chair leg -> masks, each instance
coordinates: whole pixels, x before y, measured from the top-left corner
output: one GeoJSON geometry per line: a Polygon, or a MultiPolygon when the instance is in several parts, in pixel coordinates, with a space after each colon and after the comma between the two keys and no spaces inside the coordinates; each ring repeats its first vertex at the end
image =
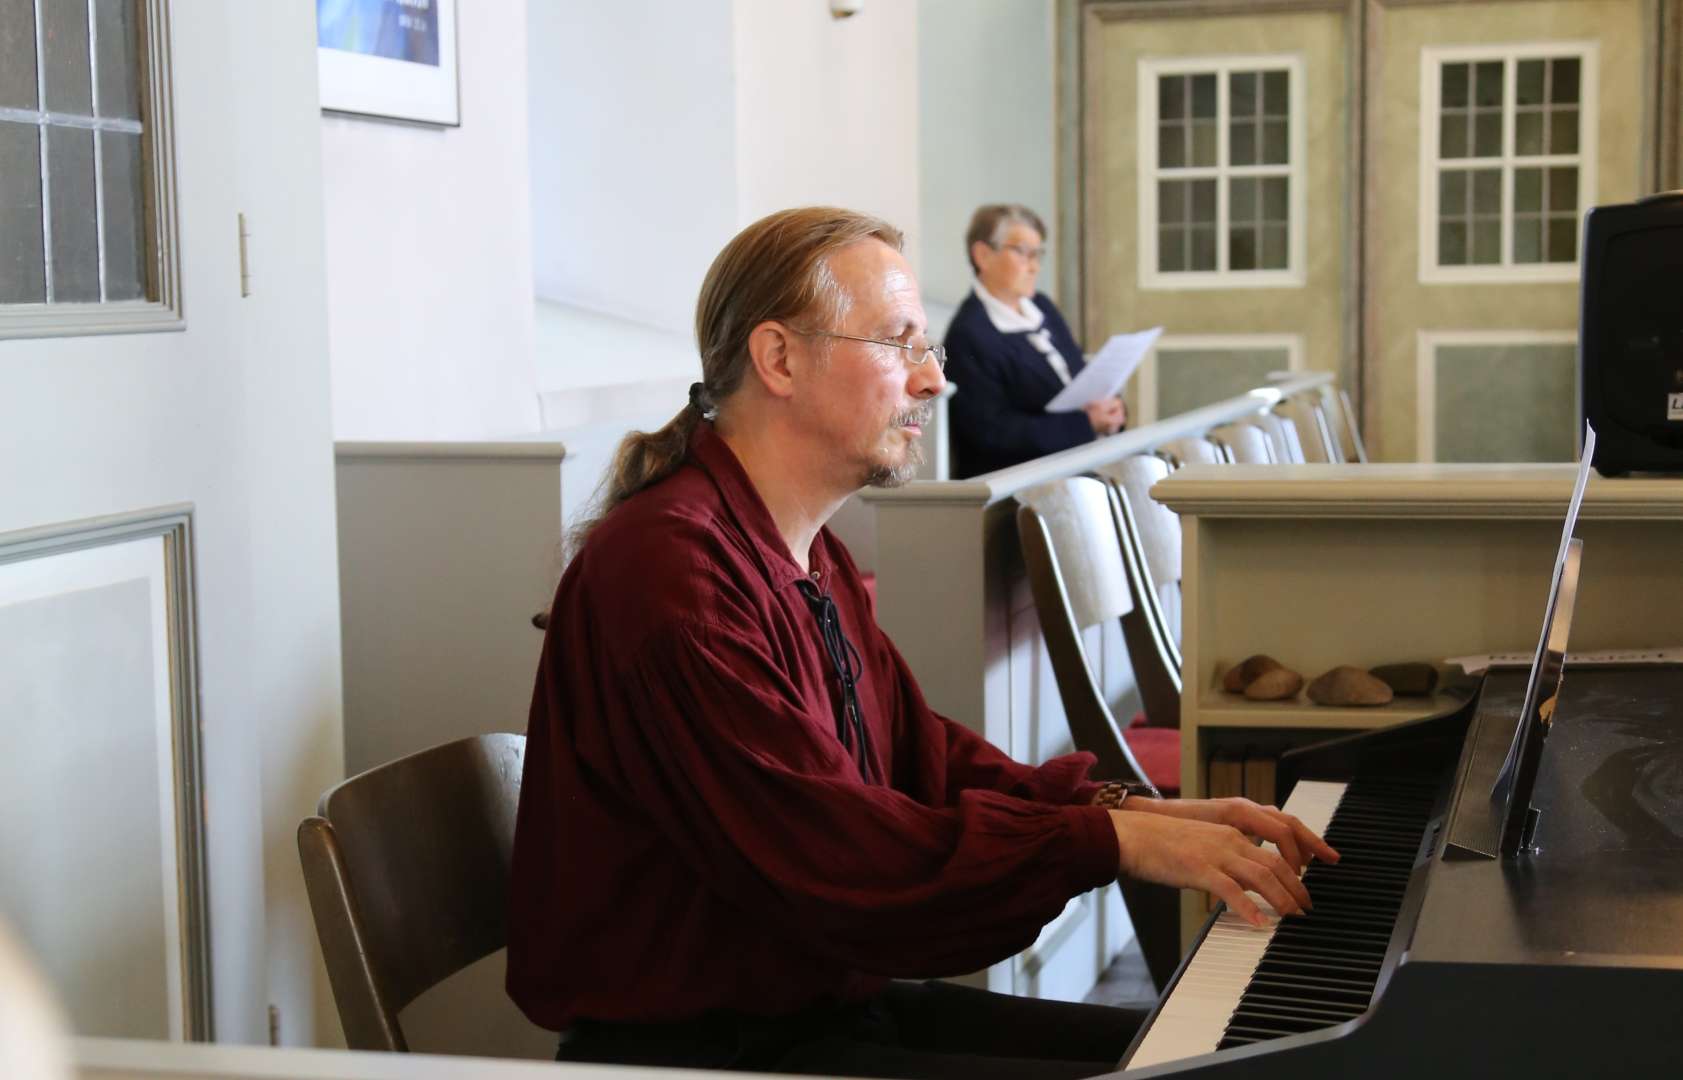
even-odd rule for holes
{"type": "Polygon", "coordinates": [[[1179,889],[1125,879],[1119,881],[1126,906],[1150,974],[1159,992],[1165,989],[1181,958],[1179,923],[1179,889]]]}

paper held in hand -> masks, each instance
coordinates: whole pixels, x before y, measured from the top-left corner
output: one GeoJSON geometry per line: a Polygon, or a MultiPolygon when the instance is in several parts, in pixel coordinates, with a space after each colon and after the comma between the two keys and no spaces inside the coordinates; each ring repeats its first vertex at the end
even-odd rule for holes
{"type": "Polygon", "coordinates": [[[1046,405],[1045,412],[1074,412],[1093,402],[1116,396],[1153,346],[1164,329],[1160,326],[1139,332],[1112,336],[1065,388],[1046,405]]]}

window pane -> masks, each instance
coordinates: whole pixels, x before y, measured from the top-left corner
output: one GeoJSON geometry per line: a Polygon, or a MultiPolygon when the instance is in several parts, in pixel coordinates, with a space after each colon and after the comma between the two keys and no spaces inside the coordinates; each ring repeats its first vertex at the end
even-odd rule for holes
{"type": "Polygon", "coordinates": [[[0,0],[0,106],[34,110],[37,104],[37,72],[35,54],[34,18],[33,0],[0,0]]]}
{"type": "Polygon", "coordinates": [[[106,295],[108,301],[147,299],[146,248],[144,237],[145,210],[140,136],[114,132],[100,133],[102,162],[106,295]]]}
{"type": "Polygon", "coordinates": [[[45,287],[40,176],[39,131],[35,126],[0,121],[0,176],[5,178],[4,194],[0,198],[0,303],[39,303],[45,301],[45,287]]]}
{"type": "Polygon", "coordinates": [[[1238,223],[1253,222],[1257,220],[1258,201],[1257,194],[1258,181],[1254,178],[1235,178],[1230,181],[1230,198],[1229,215],[1232,222],[1238,223]]]}
{"type": "Polygon", "coordinates": [[[1257,163],[1257,123],[1253,120],[1239,120],[1231,124],[1229,155],[1230,165],[1253,165],[1257,163]]]}
{"type": "Polygon", "coordinates": [[[1287,229],[1286,225],[1265,225],[1262,230],[1263,243],[1260,263],[1262,269],[1285,269],[1288,264],[1288,252],[1287,229]]]}
{"type": "Polygon", "coordinates": [[[1503,103],[1503,63],[1499,61],[1480,62],[1475,66],[1474,87],[1474,104],[1483,107],[1500,107],[1503,103]]]}
{"type": "Polygon", "coordinates": [[[1500,170],[1480,170],[1472,173],[1473,205],[1473,214],[1478,215],[1494,215],[1500,213],[1500,190],[1501,174],[1500,170]]]}
{"type": "Polygon", "coordinates": [[[1473,223],[1473,247],[1471,261],[1476,264],[1492,265],[1501,263],[1500,240],[1501,225],[1499,220],[1478,220],[1473,223]]]}
{"type": "Polygon", "coordinates": [[[1551,154],[1570,154],[1578,152],[1578,110],[1571,108],[1553,109],[1550,114],[1548,148],[1547,152],[1551,154]]]}
{"type": "Polygon", "coordinates": [[[1577,229],[1575,218],[1551,218],[1548,224],[1548,261],[1569,263],[1577,261],[1576,244],[1577,229]]]}
{"type": "Polygon", "coordinates": [[[1158,221],[1164,224],[1178,224],[1184,222],[1187,216],[1186,181],[1158,181],[1158,221]]]}
{"type": "Polygon", "coordinates": [[[1544,75],[1544,60],[1521,60],[1516,65],[1516,103],[1521,106],[1542,104],[1545,100],[1544,75]]]}
{"type": "Polygon", "coordinates": [[[1200,180],[1191,182],[1192,208],[1191,219],[1194,224],[1206,224],[1213,230],[1216,219],[1216,180],[1200,180]]]}
{"type": "Polygon", "coordinates": [[[1258,250],[1258,234],[1252,226],[1247,225],[1242,227],[1230,229],[1229,268],[1236,271],[1253,269],[1257,268],[1258,250]]]}
{"type": "Polygon", "coordinates": [[[1186,76],[1160,76],[1158,81],[1159,103],[1159,119],[1180,119],[1184,117],[1186,106],[1186,76]]]}
{"type": "Polygon", "coordinates": [[[1186,166],[1186,152],[1185,145],[1186,137],[1184,125],[1176,123],[1164,123],[1159,127],[1158,162],[1160,168],[1176,168],[1186,166]]]}
{"type": "Polygon", "coordinates": [[[1259,80],[1258,74],[1254,72],[1235,72],[1229,76],[1230,90],[1229,117],[1251,117],[1259,112],[1258,84],[1259,80]]]}
{"type": "Polygon", "coordinates": [[[1551,86],[1550,99],[1554,104],[1576,104],[1580,102],[1580,61],[1575,58],[1562,58],[1551,61],[1551,86]]]}
{"type": "Polygon", "coordinates": [[[1537,168],[1516,168],[1514,175],[1514,210],[1519,213],[1534,212],[1540,211],[1542,207],[1542,170],[1537,168]]]}
{"type": "Polygon", "coordinates": [[[1443,115],[1440,122],[1440,157],[1444,159],[1458,159],[1468,157],[1468,116],[1462,112],[1443,115]]]}
{"type": "Polygon", "coordinates": [[[138,59],[139,25],[136,0],[95,0],[95,34],[98,70],[98,108],[100,116],[140,120],[139,64],[138,59]]]}
{"type": "Polygon", "coordinates": [[[1524,215],[1516,217],[1513,228],[1514,262],[1522,264],[1534,264],[1542,261],[1542,247],[1543,225],[1542,219],[1537,216],[1524,215]]]}
{"type": "Polygon", "coordinates": [[[1213,119],[1217,116],[1216,99],[1216,76],[1212,74],[1192,76],[1192,117],[1213,119]]]}
{"type": "Polygon", "coordinates": [[[1270,71],[1263,74],[1263,91],[1262,110],[1265,115],[1283,117],[1289,115],[1290,108],[1289,104],[1288,73],[1284,71],[1270,71]]]}
{"type": "Polygon", "coordinates": [[[1217,128],[1214,121],[1194,121],[1192,127],[1191,164],[1195,166],[1213,166],[1217,164],[1217,128]]]}
{"type": "Polygon", "coordinates": [[[1186,270],[1186,229],[1175,227],[1164,227],[1159,230],[1158,257],[1158,270],[1165,272],[1178,272],[1186,270]]]}
{"type": "Polygon", "coordinates": [[[93,142],[93,131],[52,126],[48,130],[48,190],[51,206],[52,277],[54,302],[96,302],[100,301],[93,142]]]}
{"type": "Polygon", "coordinates": [[[1284,120],[1268,120],[1263,123],[1263,134],[1262,159],[1264,164],[1285,164],[1289,161],[1288,140],[1288,122],[1284,120]]]}
{"type": "Polygon", "coordinates": [[[51,111],[87,115],[92,112],[87,13],[86,3],[60,1],[42,4],[46,86],[46,108],[51,111]]]}
{"type": "Polygon", "coordinates": [[[1191,231],[1192,243],[1190,269],[1197,271],[1213,271],[1217,269],[1216,250],[1217,232],[1212,226],[1205,228],[1196,228],[1191,231]]]}
{"type": "Polygon", "coordinates": [[[1469,65],[1464,63],[1456,63],[1442,65],[1440,80],[1440,105],[1447,108],[1465,107],[1468,103],[1469,65]]]}
{"type": "Polygon", "coordinates": [[[1442,266],[1462,265],[1466,264],[1467,227],[1463,222],[1440,222],[1439,228],[1438,261],[1442,266]]]}
{"type": "Polygon", "coordinates": [[[1535,156],[1544,153],[1543,138],[1543,115],[1541,110],[1517,112],[1515,119],[1515,155],[1535,156]]]}
{"type": "Polygon", "coordinates": [[[1273,177],[1262,180],[1263,214],[1265,220],[1272,222],[1282,222],[1288,220],[1288,179],[1284,177],[1273,177]]]}
{"type": "Polygon", "coordinates": [[[1576,211],[1578,207],[1577,169],[1570,167],[1559,167],[1548,170],[1548,208],[1553,211],[1576,211]]]}
{"type": "Polygon", "coordinates": [[[1475,135],[1473,157],[1499,157],[1502,153],[1502,114],[1498,111],[1478,113],[1474,119],[1475,135]]]}
{"type": "Polygon", "coordinates": [[[1468,212],[1468,196],[1467,173],[1460,170],[1445,170],[1439,174],[1439,219],[1464,217],[1468,212]]]}

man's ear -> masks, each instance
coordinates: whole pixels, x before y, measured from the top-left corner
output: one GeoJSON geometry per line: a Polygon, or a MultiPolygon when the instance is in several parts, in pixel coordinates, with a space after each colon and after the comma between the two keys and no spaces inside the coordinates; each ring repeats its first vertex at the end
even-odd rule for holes
{"type": "Polygon", "coordinates": [[[773,320],[767,320],[752,328],[748,341],[748,351],[754,375],[769,394],[776,398],[788,398],[794,394],[794,378],[791,353],[797,346],[797,336],[783,323],[773,320]]]}

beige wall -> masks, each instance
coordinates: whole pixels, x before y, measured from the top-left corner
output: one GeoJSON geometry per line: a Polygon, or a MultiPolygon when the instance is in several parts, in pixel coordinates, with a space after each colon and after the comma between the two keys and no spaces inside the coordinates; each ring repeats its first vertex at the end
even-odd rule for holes
{"type": "Polygon", "coordinates": [[[1087,192],[1086,341],[1093,348],[1113,332],[1162,324],[1168,335],[1301,334],[1307,368],[1337,371],[1343,358],[1344,198],[1348,159],[1345,20],[1341,12],[1210,18],[1113,18],[1118,9],[1087,12],[1085,30],[1087,84],[1084,117],[1087,192]],[[1303,261],[1306,282],[1300,286],[1222,289],[1142,290],[1138,282],[1138,63],[1145,58],[1297,53],[1304,62],[1306,212],[1303,261]]]}
{"type": "Polygon", "coordinates": [[[1416,422],[1417,333],[1422,330],[1577,330],[1578,283],[1426,284],[1419,283],[1419,210],[1421,49],[1435,45],[1488,44],[1492,46],[1569,41],[1598,42],[1598,139],[1593,204],[1627,202],[1641,194],[1643,92],[1645,73],[1643,5],[1640,0],[1560,0],[1553,2],[1454,4],[1378,9],[1372,39],[1379,42],[1372,87],[1368,262],[1366,422],[1369,449],[1381,460],[1413,460],[1417,457],[1416,422]]]}

